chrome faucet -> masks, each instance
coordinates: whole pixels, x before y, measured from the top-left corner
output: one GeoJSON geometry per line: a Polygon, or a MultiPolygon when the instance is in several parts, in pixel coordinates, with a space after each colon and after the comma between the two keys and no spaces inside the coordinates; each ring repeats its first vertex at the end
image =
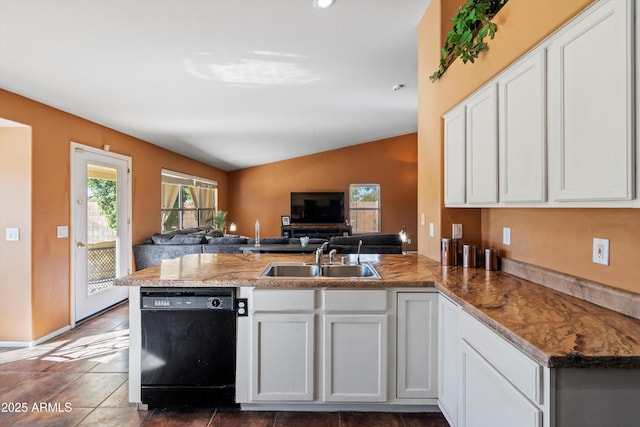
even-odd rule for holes
{"type": "Polygon", "coordinates": [[[315,259],[315,263],[319,265],[322,264],[322,256],[326,247],[328,246],[328,242],[324,242],[317,250],[316,248],[315,259]]]}
{"type": "Polygon", "coordinates": [[[357,255],[357,263],[358,265],[361,264],[360,257],[361,249],[363,242],[362,240],[359,240],[358,244],[357,255]]]}
{"type": "Polygon", "coordinates": [[[337,253],[337,250],[335,249],[331,249],[329,253],[329,264],[332,264],[334,261],[334,257],[337,253]]]}

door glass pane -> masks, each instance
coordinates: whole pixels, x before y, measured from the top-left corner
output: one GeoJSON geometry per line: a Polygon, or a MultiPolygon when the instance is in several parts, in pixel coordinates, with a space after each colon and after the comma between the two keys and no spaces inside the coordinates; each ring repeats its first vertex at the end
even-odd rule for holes
{"type": "Polygon", "coordinates": [[[118,218],[117,205],[117,169],[93,164],[87,164],[87,189],[88,193],[87,214],[87,241],[88,245],[87,278],[88,295],[93,294],[112,287],[117,273],[118,218]]]}

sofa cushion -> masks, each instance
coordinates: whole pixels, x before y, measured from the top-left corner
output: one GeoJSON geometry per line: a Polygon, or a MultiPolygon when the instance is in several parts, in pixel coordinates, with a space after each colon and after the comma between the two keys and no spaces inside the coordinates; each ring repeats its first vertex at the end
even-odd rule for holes
{"type": "Polygon", "coordinates": [[[377,246],[392,245],[401,245],[402,241],[399,234],[393,233],[388,234],[375,234],[355,236],[348,236],[344,237],[338,236],[330,238],[330,245],[358,245],[359,240],[363,240],[363,245],[373,245],[377,246]]]}
{"type": "MultiPolygon", "coordinates": [[[[261,238],[260,241],[261,245],[278,244],[287,244],[288,242],[288,238],[286,237],[272,237],[270,238],[261,238]]],[[[253,245],[255,244],[255,239],[249,239],[248,244],[253,245]]]]}
{"type": "Polygon", "coordinates": [[[236,236],[211,237],[210,237],[206,236],[207,244],[211,245],[220,244],[233,244],[238,245],[243,244],[247,244],[248,240],[246,237],[236,236]]]}
{"type": "Polygon", "coordinates": [[[160,245],[186,245],[201,244],[206,242],[206,238],[204,235],[196,234],[174,234],[170,235],[164,234],[156,234],[151,237],[153,244],[160,245]]]}

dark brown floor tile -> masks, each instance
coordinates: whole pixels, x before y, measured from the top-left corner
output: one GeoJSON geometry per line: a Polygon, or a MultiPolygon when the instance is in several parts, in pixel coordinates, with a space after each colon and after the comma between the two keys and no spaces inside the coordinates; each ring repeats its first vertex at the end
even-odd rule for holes
{"type": "Polygon", "coordinates": [[[113,354],[106,355],[96,360],[101,360],[89,371],[94,372],[113,372],[126,373],[128,372],[129,354],[128,349],[124,349],[111,353],[113,354]]]}
{"type": "Polygon", "coordinates": [[[340,412],[340,427],[402,427],[403,424],[401,415],[396,413],[364,412],[340,412]]]}
{"type": "Polygon", "coordinates": [[[337,413],[323,412],[277,412],[275,427],[340,427],[339,414],[337,413]]]}
{"type": "Polygon", "coordinates": [[[12,407],[11,410],[7,410],[6,412],[0,412],[0,426],[10,426],[12,425],[29,414],[28,410],[25,412],[20,412],[22,411],[16,412],[12,407]]]}
{"type": "Polygon", "coordinates": [[[61,413],[54,409],[51,411],[43,410],[39,412],[37,411],[32,411],[25,417],[20,419],[12,425],[17,426],[22,426],[37,427],[41,426],[46,427],[63,427],[74,426],[84,418],[92,411],[88,408],[76,408],[64,413],[64,405],[61,413]]]}
{"type": "Polygon", "coordinates": [[[142,425],[150,413],[146,411],[138,411],[136,407],[112,408],[105,408],[101,407],[94,410],[77,425],[80,426],[94,427],[98,426],[103,427],[138,427],[142,425]]]}
{"type": "Polygon", "coordinates": [[[55,401],[70,402],[73,408],[93,408],[97,407],[120,387],[127,379],[127,375],[119,373],[84,373],[77,380],[71,383],[61,391],[52,397],[55,401]]]}
{"type": "Polygon", "coordinates": [[[49,368],[54,362],[45,360],[41,360],[39,357],[34,359],[25,359],[17,360],[0,364],[0,372],[38,372],[43,371],[49,368]]]}
{"type": "Polygon", "coordinates": [[[4,395],[8,391],[14,388],[18,385],[23,384],[28,381],[34,375],[30,373],[4,373],[0,372],[0,396],[4,395]]]}
{"type": "Polygon", "coordinates": [[[240,426],[245,427],[273,427],[275,417],[276,416],[274,412],[254,412],[250,411],[240,412],[220,412],[216,412],[210,427],[236,427],[240,426]]]}
{"type": "Polygon", "coordinates": [[[100,407],[125,408],[136,404],[130,404],[128,400],[128,381],[124,381],[126,382],[123,384],[101,404],[100,407]]]}
{"type": "MultiPolygon", "coordinates": [[[[32,373],[21,382],[2,393],[2,400],[6,402],[25,402],[30,405],[40,402],[57,402],[52,398],[67,386],[77,380],[83,374],[73,373],[32,373]]],[[[66,403],[66,400],[61,401],[66,403]]]]}
{"type": "Polygon", "coordinates": [[[212,418],[214,417],[215,409],[202,409],[198,408],[186,409],[156,409],[151,413],[145,422],[145,427],[205,427],[209,426],[212,418]]]}
{"type": "Polygon", "coordinates": [[[440,413],[406,413],[401,415],[403,419],[405,427],[450,427],[446,420],[444,416],[440,413]]]}
{"type": "Polygon", "coordinates": [[[70,360],[72,361],[59,362],[55,362],[48,366],[43,372],[71,372],[84,373],[89,371],[98,365],[99,363],[94,361],[86,360],[70,360]]]}

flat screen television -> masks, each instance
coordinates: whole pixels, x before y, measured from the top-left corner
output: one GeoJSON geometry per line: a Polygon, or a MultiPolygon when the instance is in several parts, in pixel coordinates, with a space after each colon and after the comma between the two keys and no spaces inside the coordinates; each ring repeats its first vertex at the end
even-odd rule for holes
{"type": "Polygon", "coordinates": [[[345,218],[345,209],[344,192],[291,192],[291,223],[317,223],[321,224],[334,223],[344,224],[345,218]]]}

